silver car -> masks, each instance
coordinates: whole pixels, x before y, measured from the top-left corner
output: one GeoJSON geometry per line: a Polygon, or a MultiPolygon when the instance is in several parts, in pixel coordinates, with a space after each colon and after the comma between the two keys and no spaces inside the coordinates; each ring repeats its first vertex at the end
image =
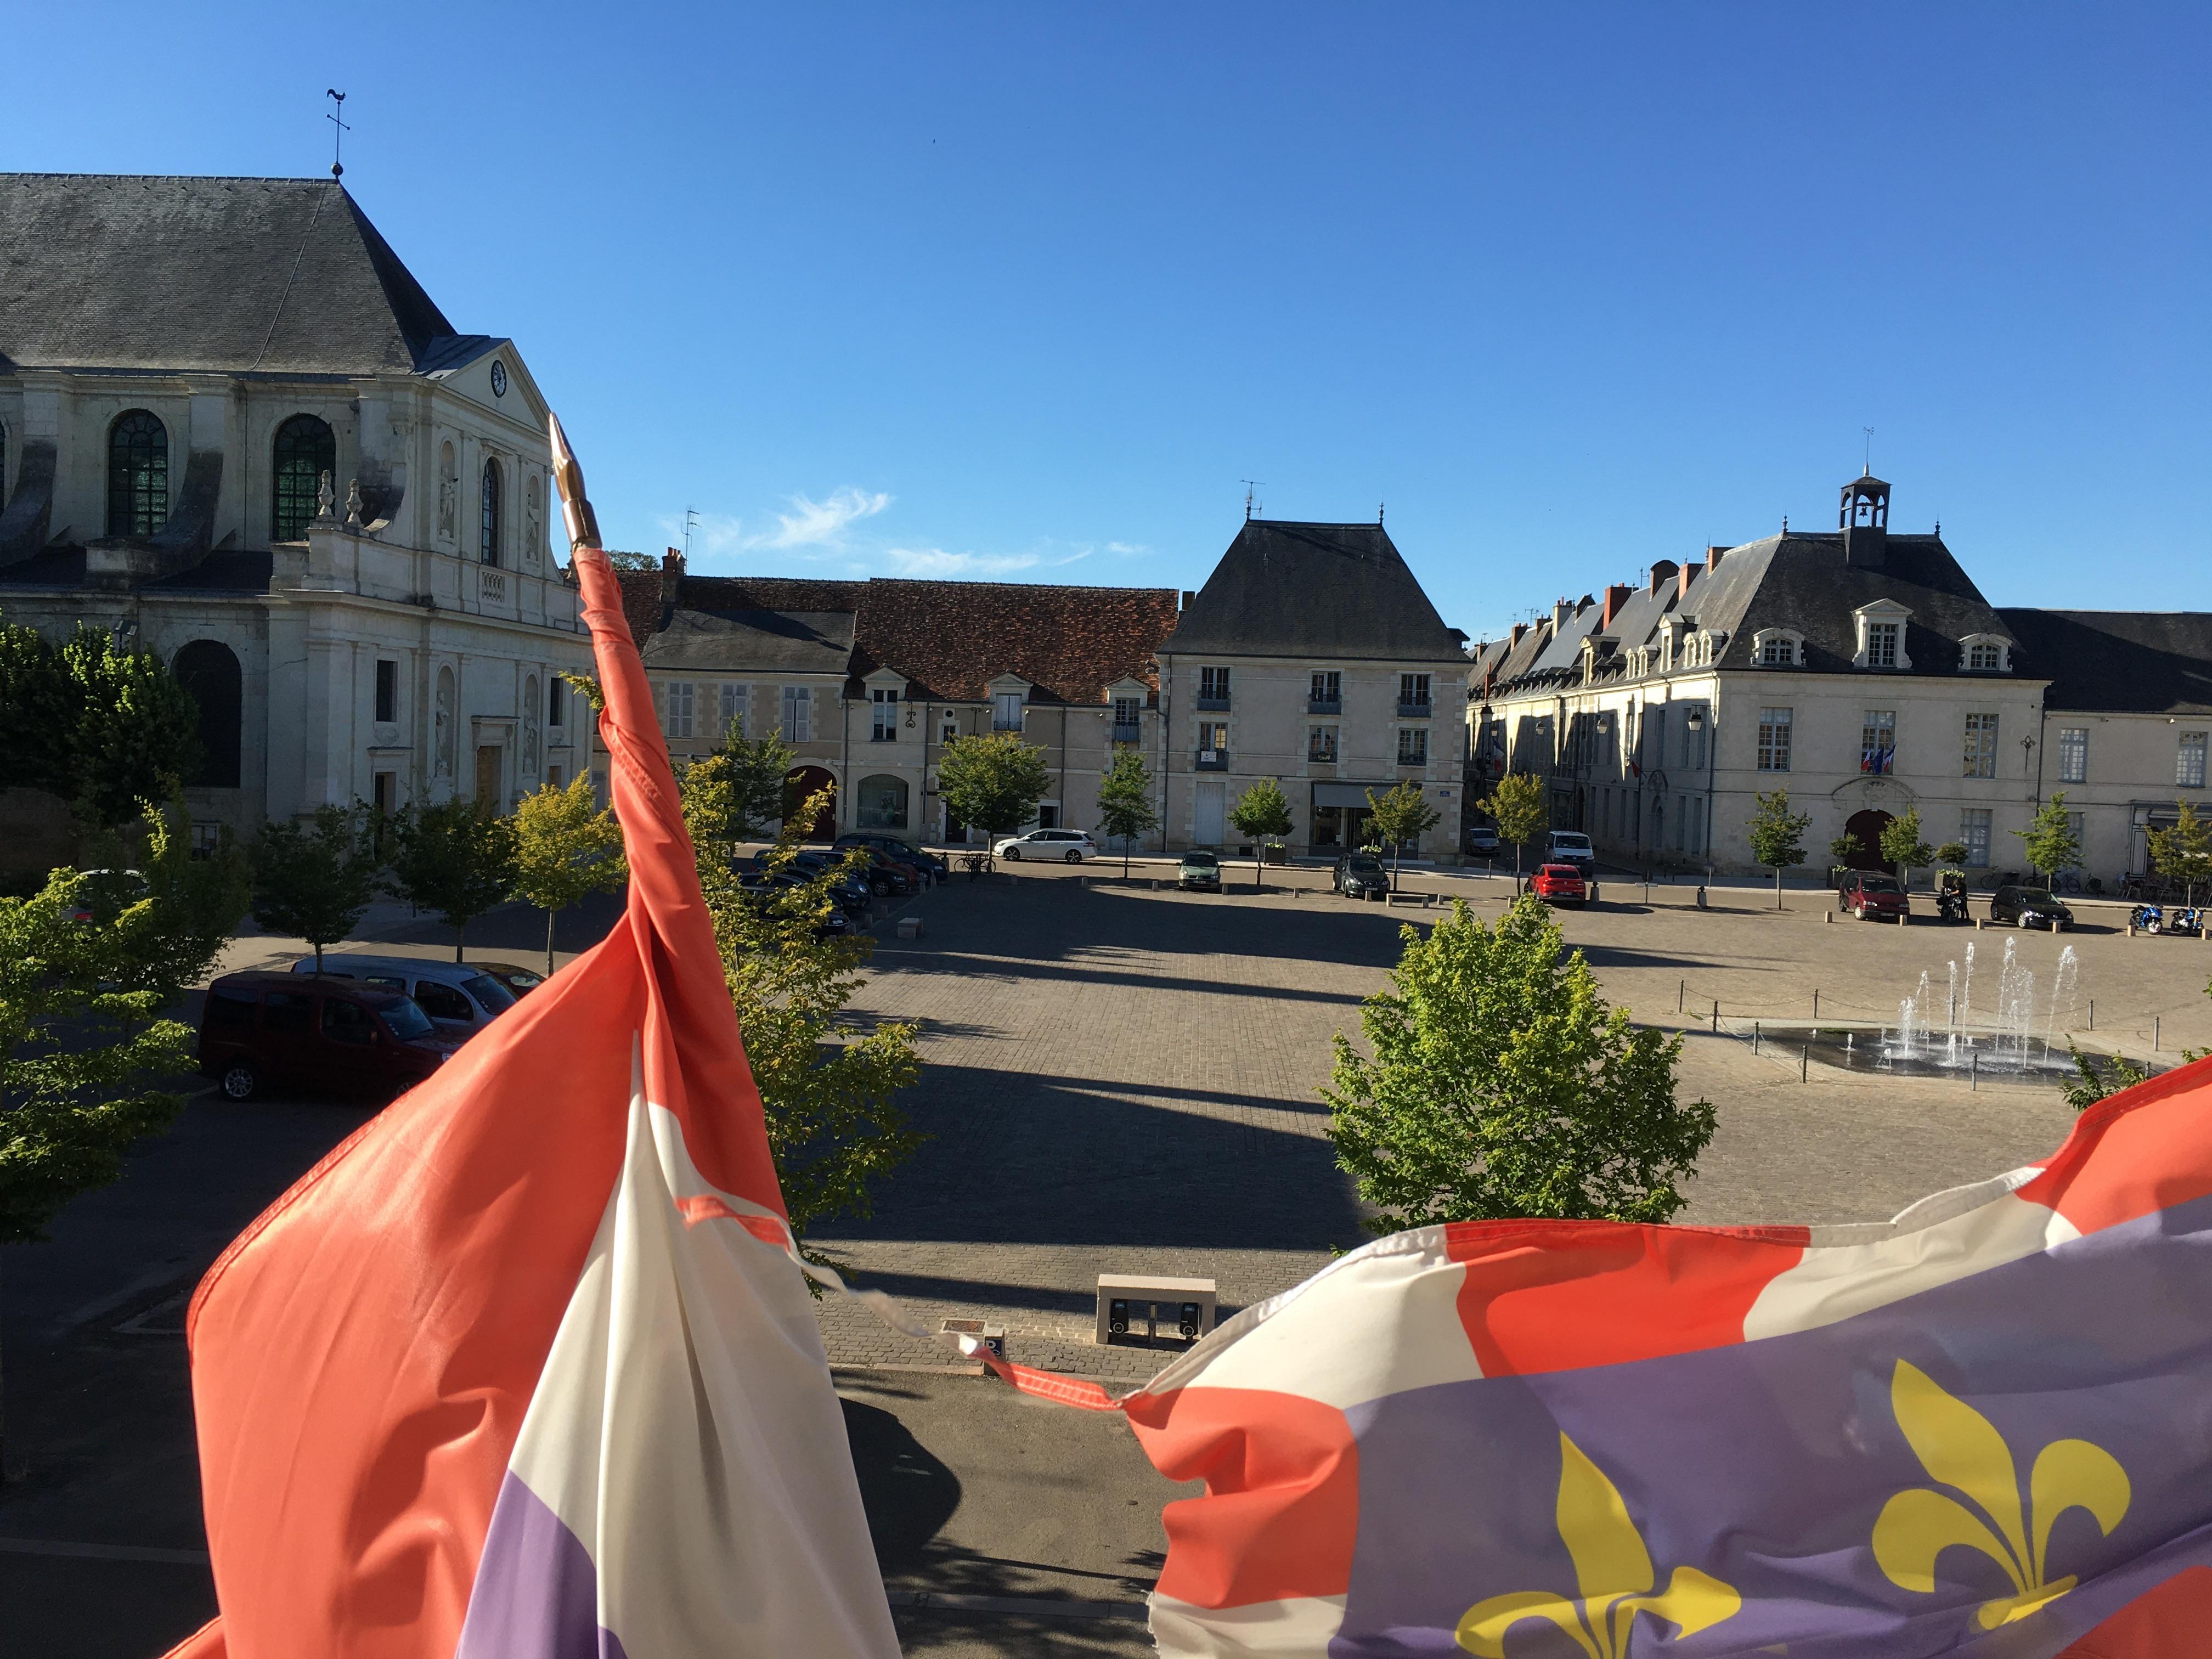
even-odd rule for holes
{"type": "MultiPolygon", "coordinates": [[[[456,1042],[466,1041],[515,1004],[516,999],[504,985],[473,964],[362,953],[325,953],[321,969],[325,976],[353,980],[410,996],[431,1019],[441,1039],[456,1042]]],[[[311,955],[293,964],[293,973],[313,975],[317,969],[311,955]]]]}
{"type": "Polygon", "coordinates": [[[994,844],[994,854],[996,858],[1018,861],[1024,858],[1079,863],[1100,858],[1101,850],[1085,831],[1056,828],[1035,830],[1021,836],[1005,838],[994,844]]]}

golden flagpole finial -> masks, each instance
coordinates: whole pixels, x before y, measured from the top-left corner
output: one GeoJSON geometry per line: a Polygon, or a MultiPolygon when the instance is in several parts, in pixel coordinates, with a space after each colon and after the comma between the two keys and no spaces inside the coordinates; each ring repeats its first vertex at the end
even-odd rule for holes
{"type": "Polygon", "coordinates": [[[554,475],[562,505],[567,532],[573,548],[601,547],[600,535],[593,510],[586,495],[582,471],[556,416],[548,413],[554,475]]]}

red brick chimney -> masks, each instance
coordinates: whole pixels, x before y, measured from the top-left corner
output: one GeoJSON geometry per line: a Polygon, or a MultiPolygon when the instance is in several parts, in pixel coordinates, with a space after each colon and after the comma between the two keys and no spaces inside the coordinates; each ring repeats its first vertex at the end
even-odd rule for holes
{"type": "Polygon", "coordinates": [[[674,606],[678,601],[681,583],[685,573],[685,561],[682,553],[675,548],[668,548],[664,554],[661,570],[660,597],[664,605],[674,606]]]}
{"type": "Polygon", "coordinates": [[[1702,562],[1692,562],[1683,565],[1679,574],[1677,595],[1678,599],[1686,599],[1690,587],[1706,568],[1702,562]]]}
{"type": "Polygon", "coordinates": [[[1523,635],[1528,625],[1521,623],[1516,623],[1512,626],[1509,645],[1509,649],[1517,646],[1523,635]]]}
{"type": "Polygon", "coordinates": [[[1600,628],[1601,632],[1610,630],[1615,615],[1625,605],[1635,590],[1626,585],[1608,585],[1604,591],[1600,628]]]}
{"type": "Polygon", "coordinates": [[[1675,578],[1678,568],[1672,561],[1658,560],[1650,568],[1649,580],[1649,592],[1655,597],[1662,592],[1666,586],[1675,578]]]}

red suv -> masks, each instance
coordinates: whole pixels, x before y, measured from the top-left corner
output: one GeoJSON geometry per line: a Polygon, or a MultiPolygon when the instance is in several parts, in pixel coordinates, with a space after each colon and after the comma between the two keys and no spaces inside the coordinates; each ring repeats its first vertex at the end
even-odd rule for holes
{"type": "Polygon", "coordinates": [[[1838,884],[1837,908],[1863,920],[1871,919],[1904,921],[1911,915],[1907,895],[1896,878],[1885,872],[1852,872],[1846,873],[1838,884]]]}
{"type": "Polygon", "coordinates": [[[1564,863],[1547,863],[1539,866],[1532,879],[1531,889],[1535,896],[1553,903],[1571,902],[1579,906],[1587,906],[1589,889],[1581,871],[1575,865],[1564,863]]]}
{"type": "Polygon", "coordinates": [[[434,1073],[459,1045],[440,1039],[429,1018],[410,997],[354,981],[272,972],[242,972],[218,977],[207,991],[199,1028],[198,1058],[201,1073],[218,1079],[226,1096],[239,1102],[251,1098],[267,1083],[336,1092],[369,1092],[389,1099],[434,1073]]]}

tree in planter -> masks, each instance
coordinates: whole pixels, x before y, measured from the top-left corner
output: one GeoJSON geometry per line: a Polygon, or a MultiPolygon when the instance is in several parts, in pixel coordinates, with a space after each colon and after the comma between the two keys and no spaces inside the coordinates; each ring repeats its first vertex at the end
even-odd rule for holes
{"type": "Polygon", "coordinates": [[[379,866],[372,835],[361,811],[326,804],[318,808],[309,823],[271,821],[263,825],[254,848],[252,911],[257,923],[271,933],[304,939],[313,948],[317,973],[321,973],[325,947],[349,937],[375,896],[379,866]]]}
{"type": "Polygon", "coordinates": [[[550,784],[522,798],[514,818],[514,840],[512,886],[513,896],[546,912],[546,975],[555,972],[555,923],[559,912],[594,893],[612,890],[628,879],[621,831],[611,809],[597,807],[587,776],[579,775],[565,787],[550,784]]]}
{"type": "Polygon", "coordinates": [[[1898,868],[1900,881],[1909,890],[1911,869],[1928,866],[1935,860],[1936,853],[1924,841],[1917,805],[1895,817],[1882,830],[1880,849],[1886,862],[1898,868]]]}
{"type": "Polygon", "coordinates": [[[1963,842],[1951,842],[1942,845],[1936,849],[1936,859],[1939,863],[1954,869],[1963,876],[1965,865],[1970,851],[1963,842]]]}
{"type": "Polygon", "coordinates": [[[1674,1073],[1682,1040],[1631,1027],[1627,1011],[1608,1008],[1580,951],[1565,956],[1561,932],[1541,902],[1522,897],[1490,929],[1461,902],[1426,934],[1403,927],[1404,952],[1389,988],[1366,1000],[1361,1018],[1368,1055],[1339,1033],[1331,1085],[1320,1091],[1332,1109],[1330,1133],[1340,1164],[1378,1214],[1364,1224],[1378,1235],[1442,1222],[1529,1217],[1665,1222],[1686,1202],[1678,1188],[1715,1132],[1716,1112],[1709,1102],[1677,1103],[1674,1073]]]}
{"type": "Polygon", "coordinates": [[[1159,818],[1152,800],[1153,781],[1135,746],[1118,747],[1113,760],[1102,778],[1098,793],[1098,824],[1103,835],[1123,841],[1125,880],[1128,878],[1131,842],[1158,828],[1159,818]]]}
{"type": "Polygon", "coordinates": [[[1498,780],[1491,794],[1478,803],[1479,808],[1494,819],[1501,836],[1514,846],[1516,878],[1521,876],[1523,844],[1543,829],[1547,816],[1542,779],[1532,774],[1507,774],[1498,780]]]}
{"type": "Polygon", "coordinates": [[[1809,813],[1790,813],[1786,788],[1755,794],[1755,810],[1746,828],[1755,861],[1775,871],[1775,908],[1781,909],[1783,871],[1803,863],[1802,836],[1810,822],[1809,813]]]}
{"type": "Polygon", "coordinates": [[[2023,842],[2023,854],[2028,866],[2044,877],[2048,891],[2057,873],[2078,865],[2081,850],[2064,807],[2065,793],[2057,791],[2047,804],[2039,810],[2026,830],[2011,832],[2023,842]]]}
{"type": "Polygon", "coordinates": [[[1378,842],[1392,848],[1391,883],[1394,891],[1403,848],[1442,821],[1440,812],[1427,804],[1419,784],[1409,780],[1402,781],[1379,798],[1371,788],[1365,792],[1370,811],[1370,832],[1378,842]]]}
{"type": "Polygon", "coordinates": [[[76,707],[68,732],[73,799],[95,827],[107,828],[134,820],[145,802],[164,800],[197,769],[200,757],[198,709],[190,695],[153,652],[120,648],[108,632],[81,623],[58,653],[76,707]]]}
{"type": "Polygon", "coordinates": [[[420,908],[434,912],[456,933],[455,962],[462,962],[466,924],[507,899],[512,884],[514,851],[514,820],[478,812],[473,803],[458,798],[440,805],[416,805],[394,819],[389,890],[420,908]]]}
{"type": "Polygon", "coordinates": [[[2212,821],[2200,817],[2192,804],[2182,803],[2174,826],[2148,830],[2147,839],[2150,861],[2161,876],[2185,884],[2185,903],[2193,904],[2196,887],[2212,881],[2212,821]]]}
{"type": "Polygon", "coordinates": [[[1228,816],[1230,824],[1253,842],[1255,891],[1259,889],[1267,839],[1289,836],[1293,827],[1288,802],[1276,781],[1263,777],[1247,788],[1228,816]]]}
{"type": "MultiPolygon", "coordinates": [[[[910,1129],[894,1097],[919,1077],[915,1024],[884,1021],[860,1030],[841,1024],[842,1012],[859,988],[872,942],[863,938],[817,938],[815,927],[834,902],[830,870],[798,887],[748,892],[726,860],[702,855],[698,872],[753,1074],[763,1100],[769,1137],[793,1231],[803,1251],[808,1228],[834,1217],[872,1214],[872,1185],[910,1158],[923,1138],[910,1129]]],[[[769,859],[772,867],[787,868],[829,796],[824,791],[786,822],[769,859]]]]}
{"type": "Polygon", "coordinates": [[[939,765],[939,793],[949,814],[956,820],[984,831],[988,839],[1007,835],[1037,817],[1037,808],[1051,781],[1042,751],[1025,742],[1018,732],[960,737],[944,749],[939,765]]]}
{"type": "Polygon", "coordinates": [[[715,750],[682,766],[678,774],[682,810],[696,849],[714,849],[727,860],[740,842],[767,839],[782,815],[786,781],[797,758],[795,749],[776,731],[754,740],[744,737],[738,723],[733,720],[715,750]]]}

